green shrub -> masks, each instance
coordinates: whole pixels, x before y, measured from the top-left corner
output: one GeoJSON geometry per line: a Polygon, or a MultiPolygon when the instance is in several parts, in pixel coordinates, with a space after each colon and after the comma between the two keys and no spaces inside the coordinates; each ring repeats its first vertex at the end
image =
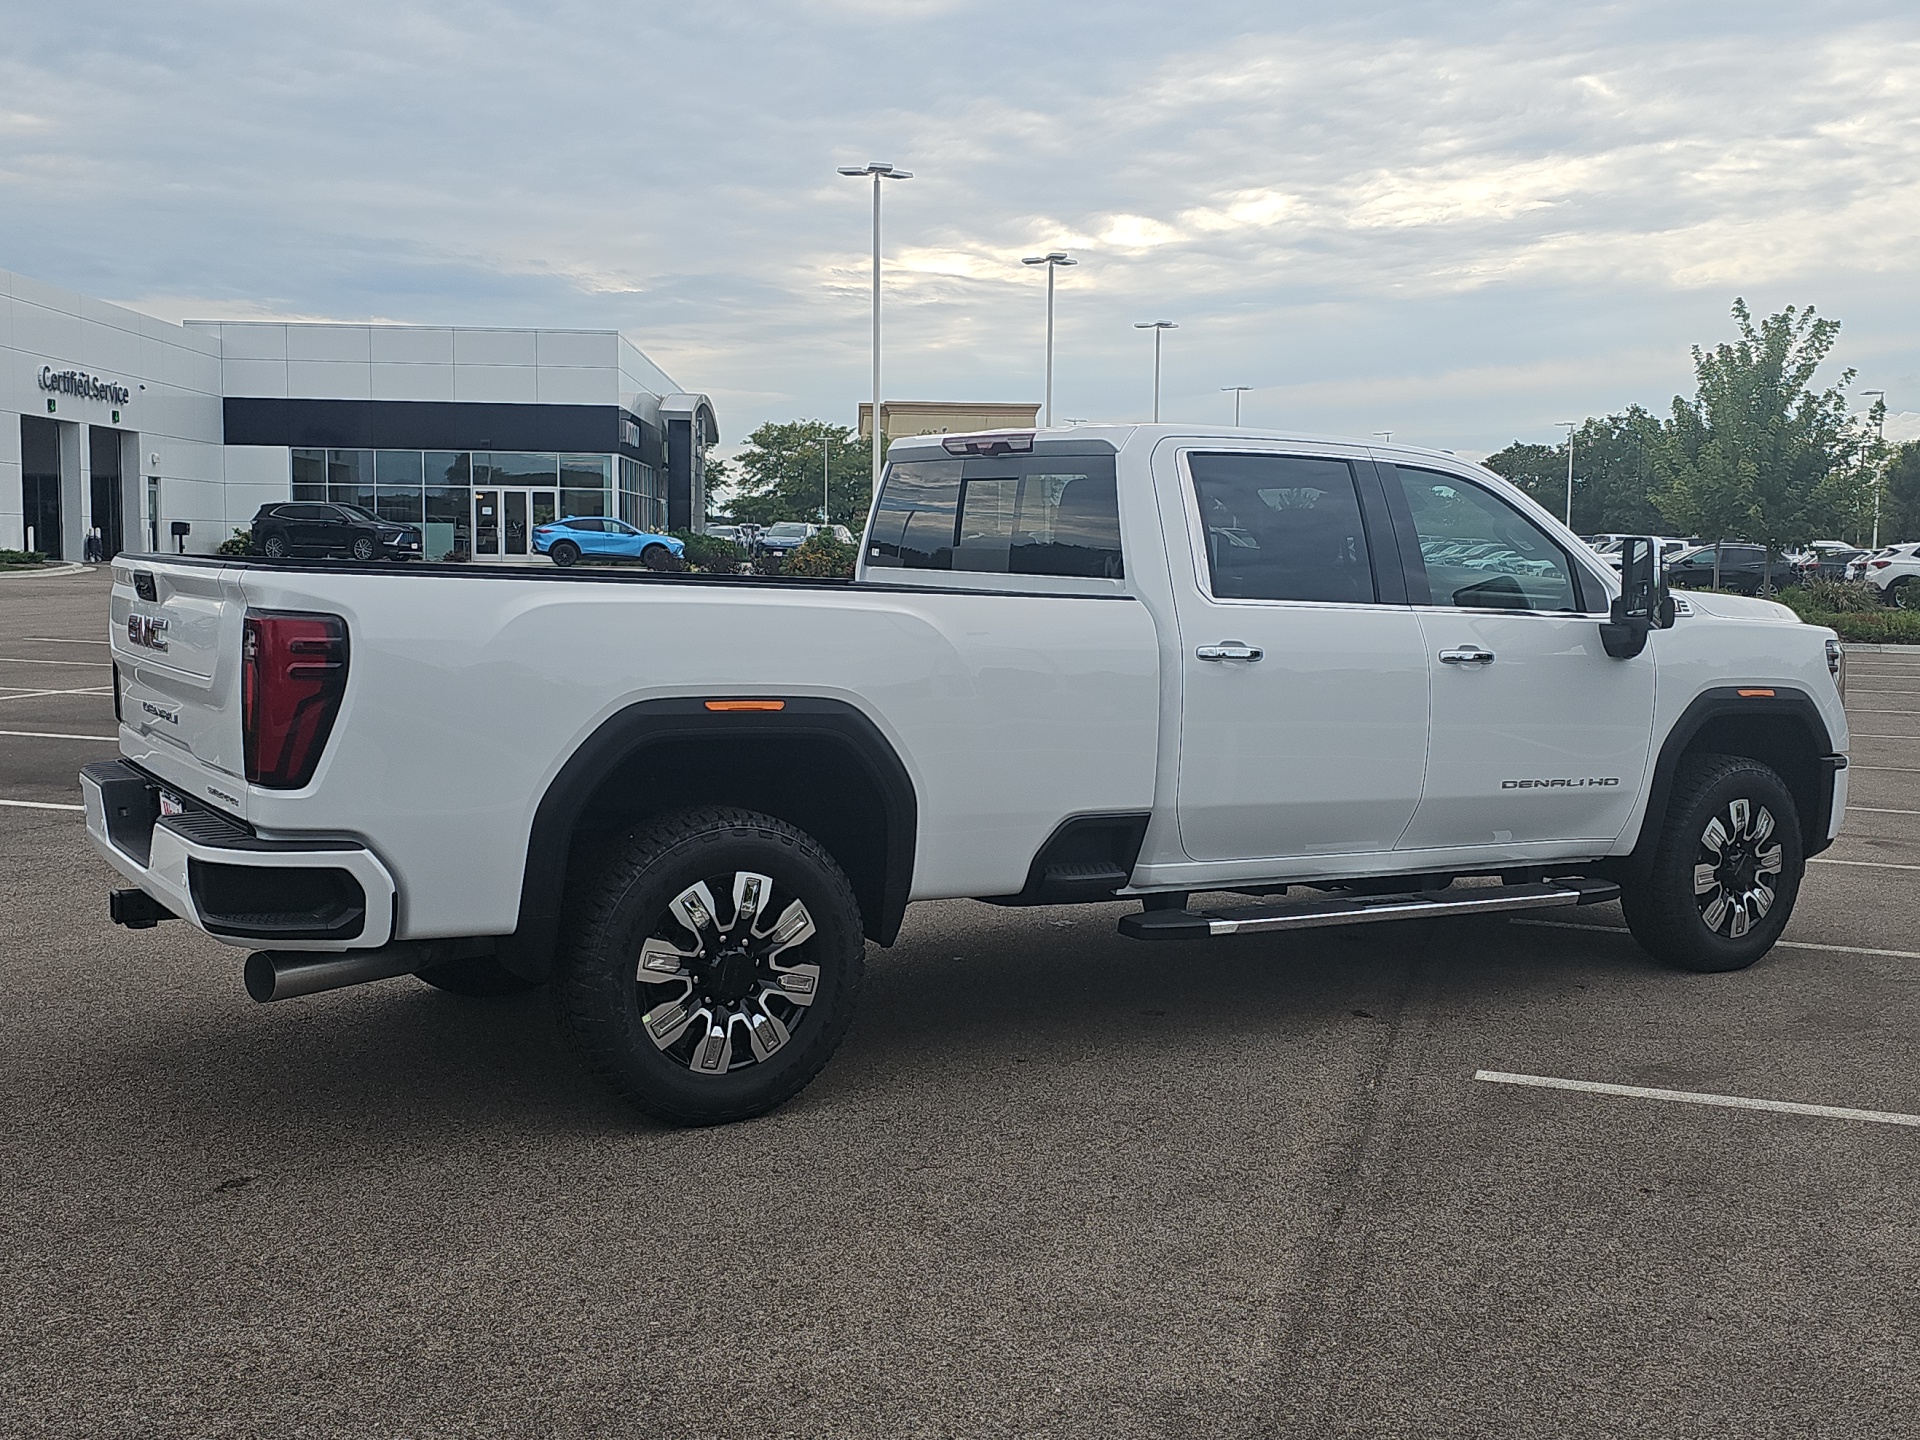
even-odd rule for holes
{"type": "Polygon", "coordinates": [[[743,547],[721,537],[689,531],[672,531],[673,536],[685,544],[684,558],[694,570],[712,573],[735,573],[740,562],[747,558],[743,547]]]}
{"type": "Polygon", "coordinates": [[[1815,578],[1778,592],[1775,598],[1799,612],[1812,611],[1823,613],[1874,613],[1884,608],[1884,601],[1880,591],[1868,582],[1815,578]]]}
{"type": "Polygon", "coordinates": [[[854,546],[842,543],[824,530],[808,539],[789,554],[784,571],[788,575],[815,578],[851,578],[854,574],[858,552],[854,546]]]}
{"type": "Polygon", "coordinates": [[[1920,644],[1920,612],[1882,607],[1874,612],[1833,612],[1799,611],[1802,619],[1810,624],[1833,629],[1843,641],[1861,644],[1920,644]]]}
{"type": "Polygon", "coordinates": [[[241,556],[249,554],[251,546],[250,530],[236,528],[232,537],[221,543],[216,552],[222,555],[241,556]]]}
{"type": "Polygon", "coordinates": [[[0,568],[13,568],[39,565],[45,562],[45,557],[41,552],[0,549],[0,568]]]}

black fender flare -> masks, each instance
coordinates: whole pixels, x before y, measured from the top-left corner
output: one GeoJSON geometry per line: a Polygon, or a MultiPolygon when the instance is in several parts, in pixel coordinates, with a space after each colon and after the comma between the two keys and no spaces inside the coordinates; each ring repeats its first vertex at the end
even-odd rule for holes
{"type": "Polygon", "coordinates": [[[1837,754],[1832,736],[1817,705],[1803,689],[1777,686],[1719,686],[1703,691],[1688,706],[1663,739],[1648,788],[1648,798],[1635,846],[1625,863],[1637,875],[1650,865],[1681,758],[1701,732],[1714,720],[1784,717],[1802,730],[1814,778],[1811,793],[1794,797],[1803,810],[1803,850],[1809,856],[1827,848],[1833,796],[1832,773],[1846,767],[1846,756],[1837,754]]]}
{"type": "Polygon", "coordinates": [[[617,768],[648,749],[685,739],[721,736],[823,739],[841,749],[859,766],[878,792],[886,816],[885,861],[878,913],[865,916],[868,938],[889,946],[897,936],[911,889],[917,839],[917,800],[911,777],[891,744],[866,713],[846,702],[823,697],[753,697],[769,709],[718,710],[707,707],[737,702],[739,697],[665,698],[636,702],[608,717],[576,749],[558,771],[539,802],[529,834],[516,930],[497,944],[502,964],[529,979],[544,978],[551,965],[561,925],[567,869],[573,837],[598,788],[617,768]]]}

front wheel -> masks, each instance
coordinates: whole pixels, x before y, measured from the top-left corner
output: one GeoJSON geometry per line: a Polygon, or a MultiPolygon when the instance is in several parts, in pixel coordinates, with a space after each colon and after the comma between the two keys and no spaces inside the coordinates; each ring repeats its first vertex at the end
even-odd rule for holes
{"type": "Polygon", "coordinates": [[[639,558],[644,567],[652,571],[677,573],[685,569],[684,563],[663,544],[649,544],[642,551],[639,558]]]}
{"type": "Polygon", "coordinates": [[[556,565],[562,568],[569,568],[577,562],[581,553],[577,543],[562,539],[551,546],[549,552],[550,557],[556,565]]]}
{"type": "Polygon", "coordinates": [[[737,808],[701,808],[668,815],[625,838],[568,898],[574,916],[556,961],[551,991],[560,1021],[586,1066],[615,1092],[648,1114],[678,1125],[710,1125],[745,1119],[771,1110],[806,1086],[833,1055],[851,1021],[863,974],[864,941],[858,905],[843,871],[816,841],[783,821],[737,808]]]}
{"type": "Polygon", "coordinates": [[[1705,972],[1733,971],[1751,966],[1774,945],[1790,917],[1805,867],[1798,817],[1790,792],[1773,769],[1745,757],[1697,754],[1681,762],[1648,876],[1623,888],[1623,906],[1630,929],[1639,943],[1657,958],[1683,969],[1705,972]]]}
{"type": "Polygon", "coordinates": [[[376,544],[372,538],[365,536],[355,537],[351,547],[351,556],[358,561],[369,561],[374,558],[376,551],[376,544]]]}

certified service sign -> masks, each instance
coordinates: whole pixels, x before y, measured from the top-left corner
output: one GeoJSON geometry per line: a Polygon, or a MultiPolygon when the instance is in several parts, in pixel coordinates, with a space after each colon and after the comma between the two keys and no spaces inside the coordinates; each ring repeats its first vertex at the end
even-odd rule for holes
{"type": "Polygon", "coordinates": [[[44,366],[37,377],[41,390],[124,406],[130,401],[130,392],[124,385],[78,370],[54,371],[51,366],[44,366]]]}

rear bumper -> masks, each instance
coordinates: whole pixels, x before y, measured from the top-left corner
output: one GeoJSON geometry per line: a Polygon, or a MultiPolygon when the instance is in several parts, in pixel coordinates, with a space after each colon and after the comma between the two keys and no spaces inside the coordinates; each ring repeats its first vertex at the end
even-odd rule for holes
{"type": "Polygon", "coordinates": [[[80,774],[88,832],[97,851],[114,869],[163,906],[224,943],[247,948],[330,951],[378,947],[392,939],[396,893],[393,877],[375,854],[355,841],[325,839],[262,839],[225,814],[194,804],[178,815],[160,816],[160,783],[125,760],[88,765],[80,774]]]}

